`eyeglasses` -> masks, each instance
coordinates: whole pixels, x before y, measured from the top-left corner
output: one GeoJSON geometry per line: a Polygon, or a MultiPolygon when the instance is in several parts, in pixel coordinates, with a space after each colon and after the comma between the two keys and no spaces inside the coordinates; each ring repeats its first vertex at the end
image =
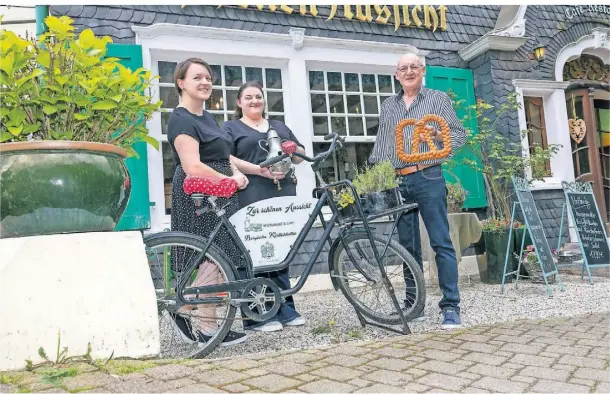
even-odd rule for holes
{"type": "Polygon", "coordinates": [[[403,66],[397,69],[398,72],[403,73],[407,72],[410,68],[413,71],[417,71],[424,67],[421,65],[412,64],[410,65],[403,66]]]}

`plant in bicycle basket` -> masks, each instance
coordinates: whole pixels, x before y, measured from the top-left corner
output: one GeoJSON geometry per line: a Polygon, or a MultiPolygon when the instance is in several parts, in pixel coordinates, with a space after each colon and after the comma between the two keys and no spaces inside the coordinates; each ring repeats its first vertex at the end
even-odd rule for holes
{"type": "MultiPolygon", "coordinates": [[[[392,208],[400,203],[399,196],[397,189],[399,183],[393,166],[390,161],[386,160],[375,164],[371,166],[365,166],[363,171],[358,171],[352,182],[361,201],[365,212],[369,214],[379,213],[385,210],[392,208]]],[[[353,205],[356,201],[351,190],[341,186],[338,191],[333,191],[334,200],[342,209],[351,208],[346,210],[350,214],[355,214],[357,209],[353,205]]]]}

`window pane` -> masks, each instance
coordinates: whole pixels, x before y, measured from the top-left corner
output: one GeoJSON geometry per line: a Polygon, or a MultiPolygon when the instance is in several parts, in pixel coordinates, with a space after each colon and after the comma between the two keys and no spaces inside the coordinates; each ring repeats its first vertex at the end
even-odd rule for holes
{"type": "Polygon", "coordinates": [[[402,88],[402,87],[399,81],[395,78],[393,78],[395,90],[395,93],[398,93],[402,88]]]}
{"type": "Polygon", "coordinates": [[[247,67],[246,70],[246,81],[249,82],[255,82],[262,86],[263,86],[262,69],[260,68],[253,68],[247,67]]]}
{"type": "Polygon", "coordinates": [[[211,67],[213,73],[212,78],[213,76],[213,84],[214,86],[218,86],[222,85],[222,83],[221,66],[217,65],[213,65],[209,66],[211,67]]]}
{"type": "Polygon", "coordinates": [[[205,103],[205,108],[209,110],[220,110],[224,109],[223,103],[222,90],[218,89],[215,89],[205,103]]]}
{"type": "Polygon", "coordinates": [[[239,66],[224,66],[225,76],[225,86],[239,86],[243,84],[242,75],[242,68],[239,66]]]}
{"type": "Polygon", "coordinates": [[[586,148],[579,151],[578,152],[578,158],[580,169],[580,174],[586,174],[591,172],[591,170],[589,164],[589,148],[586,148]]]}
{"type": "Polygon", "coordinates": [[[311,94],[311,102],[312,112],[315,113],[327,113],[326,100],[326,98],[324,94],[311,94]]]}
{"type": "Polygon", "coordinates": [[[329,94],[330,113],[335,114],[341,113],[345,113],[344,106],[344,102],[343,95],[335,95],[329,94]]]}
{"type": "Polygon", "coordinates": [[[284,116],[282,115],[269,115],[268,118],[270,120],[277,120],[282,122],[285,123],[284,116]]]}
{"type": "Polygon", "coordinates": [[[348,113],[356,114],[360,114],[362,113],[361,106],[361,96],[359,95],[348,95],[347,97],[347,101],[348,113]]]}
{"type": "Polygon", "coordinates": [[[361,117],[355,117],[357,118],[350,117],[348,123],[349,121],[349,135],[352,136],[364,136],[363,121],[361,117]]]}
{"type": "Polygon", "coordinates": [[[282,92],[267,92],[267,101],[268,111],[271,112],[284,112],[283,97],[283,96],[282,92]]]}
{"type": "Polygon", "coordinates": [[[378,110],[377,97],[375,96],[363,96],[364,106],[366,115],[367,114],[379,114],[378,110]]]}
{"type": "Polygon", "coordinates": [[[390,97],[392,96],[386,95],[380,95],[380,104],[383,104],[384,101],[390,97]]]}
{"type": "Polygon", "coordinates": [[[227,111],[234,111],[236,108],[236,103],[238,90],[227,90],[226,93],[226,107],[227,111]]]}
{"type": "Polygon", "coordinates": [[[168,142],[162,142],[161,144],[163,165],[164,189],[165,197],[165,210],[166,214],[171,214],[171,197],[172,185],[174,173],[174,162],[171,153],[171,149],[168,142]]]}
{"type": "Polygon", "coordinates": [[[160,100],[163,102],[162,107],[165,108],[176,108],[179,104],[178,95],[174,87],[160,87],[159,90],[160,96],[160,100]]]}
{"type": "Polygon", "coordinates": [[[224,114],[220,113],[222,114],[213,114],[214,117],[218,125],[221,126],[224,122],[224,114]]]}
{"type": "Polygon", "coordinates": [[[355,145],[356,157],[356,163],[358,168],[362,168],[366,165],[373,148],[373,143],[357,143],[353,145],[355,145]]]}
{"type": "Polygon", "coordinates": [[[281,70],[279,69],[266,69],[266,88],[275,89],[281,89],[282,87],[281,70]]]}
{"type": "Polygon", "coordinates": [[[316,136],[324,136],[328,134],[329,134],[328,127],[328,118],[325,116],[322,117],[318,116],[314,116],[313,118],[314,134],[316,136]]]}
{"type": "Polygon", "coordinates": [[[392,76],[388,75],[378,75],[379,91],[381,93],[393,93],[392,86],[392,76]]]}
{"type": "Polygon", "coordinates": [[[321,91],[325,90],[324,83],[324,77],[323,72],[319,71],[309,71],[309,76],[310,90],[321,90],[321,91]]]}
{"type": "Polygon", "coordinates": [[[369,92],[376,93],[375,76],[370,74],[363,74],[362,77],[363,92],[369,92]]]}
{"type": "Polygon", "coordinates": [[[170,112],[161,112],[161,120],[162,134],[167,134],[167,127],[170,115],[172,114],[171,110],[170,112]]]}
{"type": "Polygon", "coordinates": [[[358,74],[350,73],[346,73],[345,76],[345,87],[346,91],[353,91],[357,92],[360,91],[360,84],[358,76],[358,74]]]}
{"type": "MultiPolygon", "coordinates": [[[[334,154],[333,157],[328,159],[321,163],[319,171],[321,176],[324,181],[328,183],[336,181],[335,172],[335,165],[334,154]]],[[[314,156],[319,154],[329,149],[330,145],[329,143],[313,143],[313,152],[314,156]]],[[[316,185],[319,186],[319,182],[316,176],[316,185]]]]}
{"type": "Polygon", "coordinates": [[[346,119],[343,117],[331,117],[331,132],[335,132],[342,136],[343,136],[347,135],[346,126],[346,119]]]}
{"type": "Polygon", "coordinates": [[[366,121],[367,135],[370,136],[376,136],[377,134],[378,129],[379,125],[379,118],[377,117],[366,117],[366,121]]]}
{"type": "Polygon", "coordinates": [[[176,62],[172,62],[158,61],[158,74],[160,78],[159,81],[161,83],[174,83],[173,75],[177,64],[176,62]]]}
{"type": "Polygon", "coordinates": [[[341,73],[337,72],[328,72],[327,74],[328,90],[331,91],[342,91],[343,89],[341,81],[341,73]]]}

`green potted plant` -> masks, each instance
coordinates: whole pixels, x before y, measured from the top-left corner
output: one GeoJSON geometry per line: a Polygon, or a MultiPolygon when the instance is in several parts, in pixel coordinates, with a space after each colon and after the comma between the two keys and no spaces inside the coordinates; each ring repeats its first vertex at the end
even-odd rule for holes
{"type": "Polygon", "coordinates": [[[158,149],[158,142],[148,135],[145,123],[160,106],[147,92],[154,77],[145,69],[131,70],[122,66],[117,58],[106,57],[106,46],[113,41],[108,37],[97,38],[89,28],[76,35],[70,18],[50,16],[44,19],[49,31],[34,39],[24,39],[7,30],[0,30],[2,57],[0,64],[0,158],[1,164],[0,185],[0,238],[48,234],[113,230],[125,209],[131,193],[131,182],[124,160],[135,153],[133,143],[144,141],[158,149]]]}
{"type": "MultiPolygon", "coordinates": [[[[498,130],[498,122],[505,120],[508,114],[515,113],[520,107],[516,92],[508,95],[506,102],[497,108],[481,100],[466,109],[468,114],[462,121],[467,130],[466,143],[460,148],[465,154],[456,154],[447,164],[447,168],[452,168],[457,165],[464,164],[482,173],[489,207],[489,219],[483,223],[483,234],[487,258],[486,277],[481,279],[486,283],[501,283],[508,240],[512,204],[514,200],[511,184],[511,176],[522,176],[529,167],[532,171],[530,181],[541,180],[548,175],[545,164],[560,149],[560,145],[549,144],[545,149],[537,145],[531,147],[529,156],[522,155],[522,141],[512,141],[498,130]],[[469,120],[473,116],[477,119],[478,132],[468,129],[469,120]]],[[[523,235],[523,226],[519,224],[513,234],[513,241],[509,248],[511,256],[515,251],[515,244],[520,248],[523,235]]],[[[520,132],[520,139],[528,138],[529,129],[520,132]]],[[[463,101],[453,101],[456,108],[462,105],[463,101]]]]}
{"type": "Polygon", "coordinates": [[[449,214],[462,212],[462,208],[466,199],[467,195],[467,191],[463,187],[459,181],[451,184],[447,183],[447,206],[449,214]]]}
{"type": "MultiPolygon", "coordinates": [[[[364,171],[358,171],[352,182],[360,199],[365,214],[372,215],[381,213],[397,206],[401,204],[401,198],[398,189],[398,180],[396,176],[395,170],[390,161],[386,160],[373,165],[364,167],[364,171]]],[[[355,198],[350,190],[342,187],[335,195],[334,199],[342,212],[343,217],[351,217],[357,214],[357,209],[355,206],[355,198]]]]}

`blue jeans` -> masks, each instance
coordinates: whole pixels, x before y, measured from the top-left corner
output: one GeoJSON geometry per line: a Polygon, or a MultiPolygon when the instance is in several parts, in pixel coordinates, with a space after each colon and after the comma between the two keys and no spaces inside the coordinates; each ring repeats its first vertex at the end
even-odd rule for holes
{"type": "MultiPolygon", "coordinates": [[[[292,296],[287,296],[282,303],[279,310],[276,315],[267,321],[257,322],[250,320],[243,320],[244,328],[252,328],[263,325],[271,321],[278,321],[281,323],[286,323],[300,316],[300,314],[296,311],[296,307],[292,296]]],[[[271,279],[275,283],[283,290],[290,289],[291,287],[289,275],[289,267],[283,270],[274,272],[257,274],[256,277],[262,277],[271,279]]],[[[270,303],[269,307],[271,307],[270,303]]]]}
{"type": "MultiPolygon", "coordinates": [[[[439,286],[444,296],[439,303],[440,309],[453,308],[459,312],[460,297],[458,287],[458,270],[456,254],[450,238],[449,226],[447,214],[447,191],[440,164],[402,177],[399,189],[406,203],[418,203],[419,212],[414,212],[403,215],[398,222],[399,243],[412,255],[423,270],[423,264],[421,248],[421,238],[419,228],[419,213],[421,213],[424,224],[428,232],[431,246],[436,254],[435,258],[438,271],[439,286]]],[[[413,281],[405,270],[405,280],[407,287],[406,303],[409,299],[409,287],[414,286],[413,281]]]]}

